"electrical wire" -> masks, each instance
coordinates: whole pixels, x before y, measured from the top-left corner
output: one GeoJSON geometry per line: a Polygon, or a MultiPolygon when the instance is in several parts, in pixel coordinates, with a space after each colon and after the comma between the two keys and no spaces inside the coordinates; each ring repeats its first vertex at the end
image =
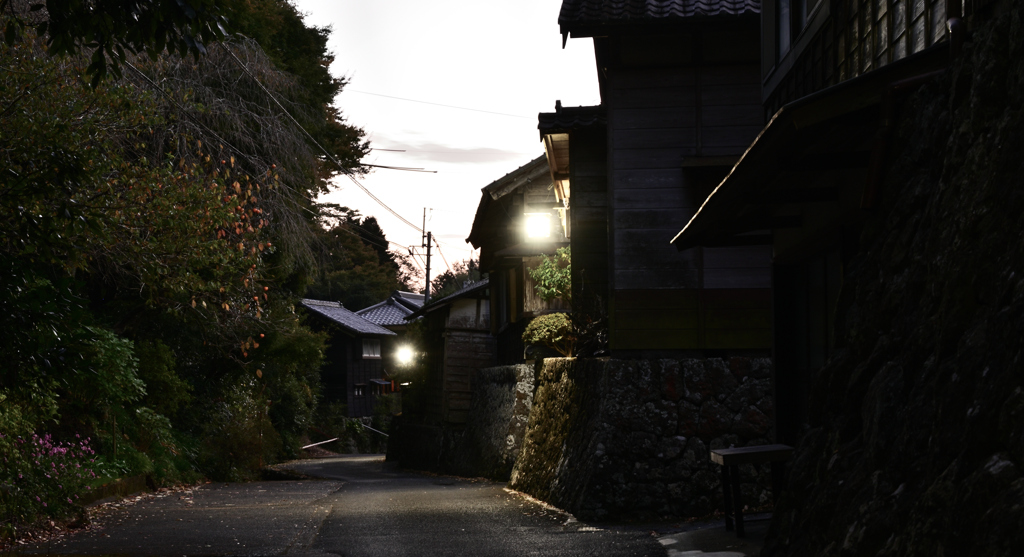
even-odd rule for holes
{"type": "Polygon", "coordinates": [[[403,223],[422,233],[422,229],[400,215],[372,193],[372,192],[356,179],[352,171],[343,165],[329,152],[298,122],[278,100],[241,62],[234,53],[229,50],[223,43],[218,43],[230,56],[244,73],[250,77],[281,110],[288,119],[306,135],[309,140],[357,186],[373,200],[403,223]]]}
{"type": "MultiPolygon", "coordinates": [[[[128,67],[136,73],[154,89],[164,97],[174,106],[178,109],[179,113],[215,138],[219,142],[256,165],[260,163],[252,157],[236,147],[203,123],[197,120],[187,111],[171,96],[137,67],[122,58],[121,61],[128,67]]],[[[347,233],[352,234],[360,239],[381,247],[387,247],[378,242],[366,238],[349,230],[342,228],[347,233]]],[[[320,214],[306,207],[298,207],[313,216],[320,218],[320,214]]],[[[414,258],[410,258],[413,264],[421,270],[425,272],[423,265],[414,258]]],[[[399,248],[405,248],[405,246],[386,239],[388,245],[393,245],[399,248]]],[[[356,227],[370,234],[370,232],[358,225],[348,222],[347,225],[356,227]]],[[[294,193],[298,193],[294,188],[282,183],[281,185],[294,193]]],[[[413,225],[417,231],[421,230],[413,225]]],[[[237,58],[234,59],[238,62],[237,58]]]]}
{"type": "MultiPolygon", "coordinates": [[[[284,107],[260,81],[254,76],[248,70],[233,53],[222,44],[220,46],[227,52],[244,73],[248,75],[304,134],[344,173],[372,199],[405,224],[422,233],[422,229],[406,219],[393,210],[355,179],[350,170],[344,167],[311,136],[288,112],[284,107]]],[[[177,108],[188,119],[211,135],[219,142],[254,163],[258,162],[215,132],[203,123],[195,119],[174,99],[148,76],[138,68],[126,60],[120,60],[141,77],[177,108]]],[[[407,247],[389,240],[385,240],[388,244],[401,248],[407,247]]],[[[305,207],[300,208],[314,216],[321,215],[305,207]]],[[[349,222],[348,225],[356,227],[370,234],[370,232],[357,225],[349,222]]],[[[387,248],[388,246],[366,239],[370,243],[387,248]]],[[[282,185],[296,193],[294,189],[283,183],[282,185]]],[[[346,230],[363,240],[362,236],[346,230]]]]}
{"type": "Polygon", "coordinates": [[[441,250],[440,244],[436,238],[437,237],[432,237],[438,252],[445,264],[449,272],[453,271],[452,270],[451,266],[450,266],[441,250]]]}
{"type": "Polygon", "coordinates": [[[427,173],[437,173],[437,171],[429,170],[422,168],[402,167],[382,165],[378,165],[360,162],[361,166],[386,169],[405,171],[427,173]]]}
{"type": "Polygon", "coordinates": [[[517,118],[528,119],[532,119],[532,117],[471,108],[424,101],[394,96],[356,90],[348,89],[344,92],[349,92],[381,97],[409,102],[431,105],[460,110],[470,111],[517,118]]]}

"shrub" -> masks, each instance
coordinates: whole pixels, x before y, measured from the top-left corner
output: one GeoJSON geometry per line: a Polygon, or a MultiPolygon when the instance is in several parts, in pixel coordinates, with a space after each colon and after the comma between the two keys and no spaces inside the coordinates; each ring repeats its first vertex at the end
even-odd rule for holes
{"type": "Polygon", "coordinates": [[[569,247],[557,249],[555,257],[544,256],[543,260],[536,268],[528,270],[530,277],[535,283],[535,291],[542,300],[548,301],[559,298],[571,303],[571,284],[572,280],[571,263],[571,251],[569,247]]]}
{"type": "Polygon", "coordinates": [[[11,524],[28,523],[40,517],[59,517],[71,514],[78,509],[75,502],[83,491],[90,489],[88,484],[96,475],[92,468],[95,461],[95,455],[88,438],[83,439],[76,434],[74,442],[56,442],[49,434],[41,436],[34,433],[29,436],[13,438],[0,433],[0,449],[4,463],[0,470],[0,511],[11,524]]]}
{"type": "Polygon", "coordinates": [[[576,339],[571,320],[566,313],[553,313],[540,316],[532,320],[527,326],[523,334],[523,341],[528,344],[539,344],[550,347],[564,356],[573,356],[576,339]]]}

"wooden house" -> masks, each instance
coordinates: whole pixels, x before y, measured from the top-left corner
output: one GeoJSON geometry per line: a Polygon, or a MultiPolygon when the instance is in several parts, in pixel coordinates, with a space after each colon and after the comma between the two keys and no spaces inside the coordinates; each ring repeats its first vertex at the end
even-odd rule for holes
{"type": "Polygon", "coordinates": [[[669,242],[757,135],[764,122],[760,93],[760,3],[756,0],[651,0],[632,2],[609,0],[564,0],[558,20],[564,37],[593,39],[602,104],[595,107],[560,107],[539,116],[539,127],[558,196],[567,200],[566,232],[573,250],[573,291],[600,301],[608,315],[609,348],[613,357],[644,358],[671,356],[767,355],[771,348],[771,296],[770,251],[761,238],[743,238],[729,246],[699,247],[679,252],[669,242]]]}
{"type": "Polygon", "coordinates": [[[524,355],[522,337],[526,324],[535,316],[548,312],[564,309],[561,300],[544,301],[537,296],[529,270],[539,265],[544,255],[553,256],[557,249],[569,245],[566,235],[566,199],[553,186],[553,179],[545,154],[482,188],[481,198],[467,242],[480,250],[480,269],[488,274],[491,312],[490,331],[496,338],[496,361],[499,365],[522,362],[524,355]]]}
{"type": "MultiPolygon", "coordinates": [[[[945,0],[842,0],[828,1],[764,0],[762,82],[763,110],[772,117],[766,126],[673,242],[680,250],[731,244],[744,237],[762,236],[771,243],[773,256],[776,435],[781,443],[796,444],[806,422],[809,379],[824,364],[833,346],[834,313],[847,260],[854,254],[862,223],[878,201],[889,139],[898,99],[930,79],[948,63],[950,44],[960,40],[947,34],[947,15],[960,15],[945,0]]],[[[963,27],[956,17],[948,20],[950,30],[963,27]]]]}
{"type": "Polygon", "coordinates": [[[394,332],[372,322],[343,307],[339,302],[303,299],[302,305],[313,320],[311,324],[315,329],[326,331],[329,335],[321,377],[324,399],[330,402],[342,402],[346,404],[349,417],[372,416],[378,398],[391,392],[392,382],[385,374],[382,356],[382,347],[384,340],[396,336],[394,332]]]}
{"type": "Polygon", "coordinates": [[[432,300],[406,319],[422,318],[425,322],[425,346],[421,347],[426,357],[426,375],[422,383],[414,386],[416,407],[402,409],[421,425],[466,424],[471,402],[471,386],[477,370],[494,365],[495,341],[490,332],[490,297],[488,279],[468,285],[451,295],[432,300]]]}
{"type": "Polygon", "coordinates": [[[388,374],[399,366],[398,356],[399,350],[405,341],[405,334],[411,322],[407,319],[410,315],[423,306],[424,295],[402,291],[394,291],[386,300],[355,312],[359,316],[395,333],[395,335],[382,339],[382,358],[384,372],[388,374]]]}

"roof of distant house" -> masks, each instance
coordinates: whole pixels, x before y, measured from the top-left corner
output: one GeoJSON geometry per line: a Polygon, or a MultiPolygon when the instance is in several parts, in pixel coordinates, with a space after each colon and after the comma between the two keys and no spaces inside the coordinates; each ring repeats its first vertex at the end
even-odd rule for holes
{"type": "Polygon", "coordinates": [[[493,199],[497,199],[532,181],[539,179],[550,183],[550,178],[546,155],[542,154],[535,159],[487,185],[481,191],[489,195],[493,199]]]}
{"type": "Polygon", "coordinates": [[[634,23],[662,22],[699,16],[709,16],[759,14],[761,10],[761,0],[563,0],[558,20],[563,36],[571,32],[575,36],[594,36],[589,31],[596,27],[634,23]]]}
{"type": "Polygon", "coordinates": [[[394,335],[397,334],[375,323],[368,320],[345,308],[338,302],[307,299],[302,299],[302,305],[311,311],[325,317],[345,329],[356,334],[369,335],[394,335]]]}
{"type": "Polygon", "coordinates": [[[355,312],[359,316],[380,326],[403,326],[408,324],[405,318],[423,305],[423,295],[409,292],[395,291],[386,300],[355,312]]]}
{"type": "Polygon", "coordinates": [[[422,307],[424,299],[424,294],[404,291],[396,291],[391,294],[393,298],[400,303],[414,309],[422,307]]]}
{"type": "Polygon", "coordinates": [[[490,283],[488,277],[467,285],[454,293],[439,299],[431,299],[429,303],[420,309],[410,315],[410,317],[416,317],[423,315],[459,298],[466,297],[470,295],[486,289],[490,283]]]}
{"type": "Polygon", "coordinates": [[[479,248],[481,239],[490,230],[508,225],[503,219],[500,223],[487,215],[488,208],[496,201],[524,186],[534,183],[541,183],[550,187],[552,182],[546,155],[542,154],[537,158],[510,172],[481,189],[482,193],[467,242],[479,248]]]}

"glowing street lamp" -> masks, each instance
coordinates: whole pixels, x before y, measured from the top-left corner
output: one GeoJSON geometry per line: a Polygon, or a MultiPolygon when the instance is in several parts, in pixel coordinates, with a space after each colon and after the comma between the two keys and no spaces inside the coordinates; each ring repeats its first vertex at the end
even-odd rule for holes
{"type": "Polygon", "coordinates": [[[414,355],[412,348],[406,345],[398,348],[396,356],[398,361],[400,365],[409,365],[413,361],[414,355]]]}
{"type": "Polygon", "coordinates": [[[526,234],[528,239],[538,239],[549,238],[551,233],[551,217],[550,213],[525,213],[525,224],[526,234]]]}

